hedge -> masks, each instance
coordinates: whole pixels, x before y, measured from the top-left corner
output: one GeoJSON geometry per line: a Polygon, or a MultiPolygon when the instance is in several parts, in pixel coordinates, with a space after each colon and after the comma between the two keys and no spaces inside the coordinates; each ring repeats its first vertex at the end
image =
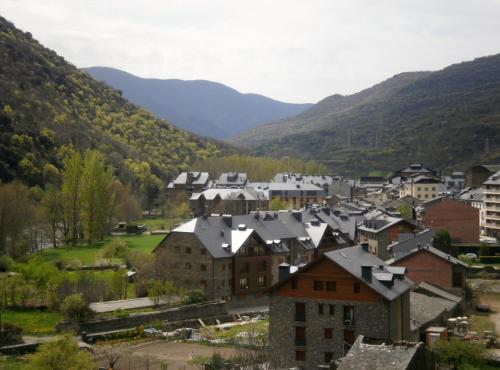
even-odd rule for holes
{"type": "Polygon", "coordinates": [[[492,263],[498,264],[496,263],[500,264],[500,256],[481,256],[479,257],[480,263],[487,263],[494,264],[492,263]]]}

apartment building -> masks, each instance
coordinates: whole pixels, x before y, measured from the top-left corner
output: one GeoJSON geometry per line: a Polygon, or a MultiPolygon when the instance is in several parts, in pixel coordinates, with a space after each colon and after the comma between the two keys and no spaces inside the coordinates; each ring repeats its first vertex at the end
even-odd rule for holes
{"type": "Polygon", "coordinates": [[[438,177],[427,175],[415,175],[406,179],[400,190],[400,197],[403,198],[403,197],[410,196],[418,199],[424,201],[436,198],[446,190],[445,186],[441,179],[438,177]]]}
{"type": "Polygon", "coordinates": [[[270,306],[269,342],[272,355],[271,361],[274,368],[284,368],[317,369],[321,365],[327,365],[346,354],[358,335],[394,341],[407,340],[410,336],[410,290],[413,284],[405,276],[405,268],[388,266],[368,250],[368,245],[359,245],[344,249],[328,252],[270,288],[271,301],[270,306]]]}
{"type": "Polygon", "coordinates": [[[485,236],[495,238],[500,241],[500,170],[488,178],[484,183],[484,197],[483,199],[484,203],[485,217],[484,228],[485,236]]]}

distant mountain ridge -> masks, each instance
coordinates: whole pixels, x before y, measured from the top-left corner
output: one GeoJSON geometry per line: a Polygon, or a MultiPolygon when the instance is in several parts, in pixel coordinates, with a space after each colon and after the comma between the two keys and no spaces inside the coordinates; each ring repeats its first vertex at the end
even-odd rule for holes
{"type": "Polygon", "coordinates": [[[229,87],[219,83],[203,80],[154,79],[150,78],[141,78],[126,72],[117,69],[105,67],[91,67],[82,69],[96,79],[122,91],[125,97],[135,103],[148,109],[158,117],[165,119],[177,126],[200,135],[208,136],[220,139],[231,137],[267,122],[293,116],[309,108],[313,104],[294,104],[277,101],[258,94],[243,94],[229,87]]]}
{"type": "Polygon", "coordinates": [[[500,163],[500,54],[453,65],[436,72],[417,72],[401,73],[358,93],[349,96],[333,95],[322,100],[297,116],[266,124],[233,138],[229,141],[239,146],[249,148],[254,154],[271,154],[277,156],[295,155],[305,159],[316,159],[328,164],[333,171],[344,174],[361,174],[376,170],[384,172],[403,166],[409,161],[420,161],[438,169],[460,168],[483,161],[490,163],[500,163]]]}

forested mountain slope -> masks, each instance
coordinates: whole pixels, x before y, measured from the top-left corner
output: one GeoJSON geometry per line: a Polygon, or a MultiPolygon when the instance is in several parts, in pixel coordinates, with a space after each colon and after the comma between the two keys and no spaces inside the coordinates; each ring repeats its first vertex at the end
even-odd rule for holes
{"type": "Polygon", "coordinates": [[[178,171],[187,169],[192,161],[216,155],[222,152],[234,152],[226,145],[199,137],[179,129],[122,98],[121,93],[94,79],[33,39],[32,35],[22,31],[0,16],[0,181],[19,179],[31,185],[42,185],[60,168],[62,159],[71,148],[82,150],[92,147],[104,153],[106,161],[113,166],[122,180],[144,188],[161,186],[178,171]]]}
{"type": "Polygon", "coordinates": [[[265,125],[241,135],[231,141],[237,145],[251,147],[254,153],[280,156],[294,153],[302,158],[322,160],[337,172],[347,174],[360,174],[374,170],[389,171],[405,164],[409,161],[424,161],[427,165],[440,169],[463,168],[474,163],[483,162],[493,163],[500,161],[500,54],[454,65],[435,72],[402,73],[359,93],[349,96],[333,95],[321,101],[298,116],[265,125]]]}
{"type": "Polygon", "coordinates": [[[295,115],[309,108],[312,104],[293,104],[277,101],[258,94],[243,94],[223,84],[202,80],[190,80],[141,78],[120,70],[106,67],[92,67],[83,69],[96,79],[122,91],[124,96],[131,101],[152,111],[157,117],[167,119],[174,125],[201,135],[222,139],[238,134],[267,122],[295,115]]]}

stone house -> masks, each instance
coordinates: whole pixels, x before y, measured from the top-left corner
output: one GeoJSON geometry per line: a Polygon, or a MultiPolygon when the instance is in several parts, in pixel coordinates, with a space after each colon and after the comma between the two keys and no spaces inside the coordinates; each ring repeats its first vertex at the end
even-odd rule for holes
{"type": "Polygon", "coordinates": [[[386,266],[384,262],[370,252],[366,244],[325,253],[315,260],[270,288],[270,310],[269,341],[272,358],[272,365],[278,368],[316,369],[321,365],[327,365],[346,354],[358,335],[395,341],[410,339],[410,290],[413,284],[405,276],[405,268],[386,266]]]}
{"type": "Polygon", "coordinates": [[[479,223],[479,210],[460,201],[445,197],[440,197],[421,204],[420,209],[419,216],[424,226],[434,230],[445,229],[448,231],[453,242],[458,243],[478,243],[480,234],[479,223]]]}
{"type": "Polygon", "coordinates": [[[373,253],[383,260],[386,260],[390,258],[387,248],[392,242],[397,240],[400,234],[413,233],[417,228],[414,224],[407,220],[397,217],[390,216],[379,210],[375,210],[365,214],[364,220],[358,227],[359,239],[361,243],[368,243],[371,252],[373,253]]]}
{"type": "Polygon", "coordinates": [[[480,187],[487,179],[498,171],[500,171],[500,164],[496,164],[494,165],[477,165],[470,168],[466,171],[465,175],[466,181],[466,185],[470,187],[480,187]]]}
{"type": "Polygon", "coordinates": [[[326,192],[323,188],[313,184],[305,183],[297,183],[287,182],[285,183],[269,183],[268,187],[269,193],[269,200],[271,203],[274,198],[279,198],[286,204],[290,206],[290,208],[297,209],[303,208],[307,204],[322,204],[326,196],[326,192]]]}
{"type": "Polygon", "coordinates": [[[244,187],[246,184],[248,180],[247,173],[229,172],[227,173],[222,173],[217,180],[215,185],[218,187],[234,187],[232,186],[239,187],[244,187]]]}
{"type": "Polygon", "coordinates": [[[171,182],[167,185],[167,196],[175,202],[184,201],[188,200],[194,192],[200,192],[204,189],[209,187],[209,172],[183,172],[178,175],[176,179],[171,182]]]}
{"type": "Polygon", "coordinates": [[[191,210],[194,216],[199,216],[205,214],[234,214],[245,215],[257,210],[267,210],[269,205],[269,200],[266,192],[261,190],[253,189],[216,188],[215,188],[211,188],[205,190],[200,193],[193,193],[189,201],[191,210]]]}
{"type": "Polygon", "coordinates": [[[394,266],[405,267],[407,272],[406,276],[410,278],[416,285],[422,282],[426,282],[447,290],[452,291],[460,295],[465,287],[466,277],[466,273],[468,265],[456,258],[437,249],[428,244],[419,246],[409,251],[402,253],[398,253],[396,257],[386,261],[389,265],[394,266]]]}

